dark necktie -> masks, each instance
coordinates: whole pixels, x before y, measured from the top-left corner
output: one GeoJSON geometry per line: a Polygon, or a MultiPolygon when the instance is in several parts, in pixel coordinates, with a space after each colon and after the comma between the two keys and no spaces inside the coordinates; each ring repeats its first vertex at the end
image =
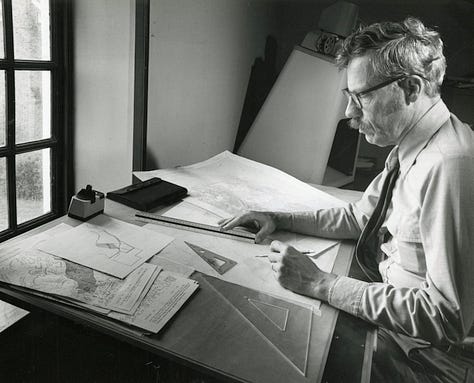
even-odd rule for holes
{"type": "Polygon", "coordinates": [[[387,211],[391,201],[393,189],[399,173],[399,164],[396,154],[390,164],[388,172],[384,181],[378,202],[371,216],[363,230],[359,238],[356,248],[356,260],[364,273],[372,282],[380,282],[382,279],[378,270],[378,266],[377,257],[379,245],[379,231],[385,219],[387,211]]]}

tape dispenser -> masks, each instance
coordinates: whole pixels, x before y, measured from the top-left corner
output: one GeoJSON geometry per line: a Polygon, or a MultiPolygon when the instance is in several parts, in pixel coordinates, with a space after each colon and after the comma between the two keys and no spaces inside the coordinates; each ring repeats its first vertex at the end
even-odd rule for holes
{"type": "Polygon", "coordinates": [[[85,221],[95,216],[104,212],[104,205],[105,197],[104,193],[93,190],[91,185],[87,185],[85,189],[81,189],[76,195],[72,197],[69,207],[68,216],[80,220],[85,221]]]}

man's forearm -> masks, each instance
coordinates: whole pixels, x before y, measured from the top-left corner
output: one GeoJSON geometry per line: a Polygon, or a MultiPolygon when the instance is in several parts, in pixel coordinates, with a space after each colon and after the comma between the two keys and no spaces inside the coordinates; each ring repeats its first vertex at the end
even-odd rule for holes
{"type": "Polygon", "coordinates": [[[335,208],[333,209],[324,209],[312,212],[276,212],[270,213],[275,223],[278,230],[290,231],[307,235],[338,239],[356,239],[360,233],[360,229],[357,221],[350,212],[350,209],[342,208],[335,208]]]}

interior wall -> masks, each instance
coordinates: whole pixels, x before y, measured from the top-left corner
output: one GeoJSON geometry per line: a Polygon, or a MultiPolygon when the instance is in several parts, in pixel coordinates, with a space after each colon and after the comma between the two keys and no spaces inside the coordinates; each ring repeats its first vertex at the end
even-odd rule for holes
{"type": "MultiPolygon", "coordinates": [[[[306,31],[316,29],[321,11],[333,1],[275,0],[151,0],[151,15],[148,129],[148,168],[173,166],[200,161],[233,146],[251,67],[255,58],[263,56],[266,35],[271,34],[277,37],[280,51],[280,68],[284,64],[294,45],[300,43],[306,31]]],[[[132,157],[134,35],[134,0],[82,0],[75,2],[75,148],[76,190],[90,183],[95,188],[104,192],[131,182],[132,157]]],[[[366,23],[383,20],[398,20],[408,15],[420,17],[427,25],[438,26],[445,42],[448,61],[448,74],[456,76],[466,75],[474,67],[472,49],[474,36],[472,22],[474,11],[474,3],[462,0],[420,0],[416,2],[352,0],[360,6],[360,19],[366,23]]],[[[384,157],[384,150],[364,143],[360,152],[384,157]]]]}
{"type": "Polygon", "coordinates": [[[232,150],[238,126],[251,68],[255,58],[263,56],[266,36],[275,30],[274,2],[258,0],[151,0],[150,15],[150,44],[147,139],[147,169],[162,168],[188,164],[203,160],[225,150],[232,150]]]}
{"type": "Polygon", "coordinates": [[[74,146],[76,191],[90,183],[94,189],[105,192],[131,183],[132,159],[134,46],[134,32],[135,0],[82,0],[74,2],[74,41],[75,129],[74,146]]]}

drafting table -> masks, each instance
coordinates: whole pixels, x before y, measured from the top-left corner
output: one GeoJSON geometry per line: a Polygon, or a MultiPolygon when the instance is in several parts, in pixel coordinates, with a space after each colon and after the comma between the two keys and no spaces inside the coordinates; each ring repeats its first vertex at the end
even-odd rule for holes
{"type": "MultiPolygon", "coordinates": [[[[281,355],[262,338],[258,336],[224,300],[217,298],[202,274],[196,273],[192,277],[200,282],[200,289],[171,320],[163,330],[154,336],[144,336],[131,329],[87,312],[36,297],[9,290],[3,287],[0,288],[0,298],[29,310],[41,309],[90,327],[100,332],[162,357],[203,372],[223,381],[240,382],[346,382],[368,381],[374,342],[374,332],[372,327],[360,320],[339,312],[324,303],[321,307],[322,316],[314,316],[311,325],[311,337],[306,377],[287,364],[282,362],[281,355]],[[312,361],[319,358],[326,361],[324,369],[312,361]]],[[[340,274],[347,274],[351,263],[354,244],[346,241],[341,247],[333,271],[340,274]]],[[[112,201],[107,200],[105,213],[128,222],[137,223],[133,216],[135,211],[112,201]]],[[[65,216],[19,237],[31,235],[51,227],[60,222],[76,225],[80,223],[65,216]]]]}

